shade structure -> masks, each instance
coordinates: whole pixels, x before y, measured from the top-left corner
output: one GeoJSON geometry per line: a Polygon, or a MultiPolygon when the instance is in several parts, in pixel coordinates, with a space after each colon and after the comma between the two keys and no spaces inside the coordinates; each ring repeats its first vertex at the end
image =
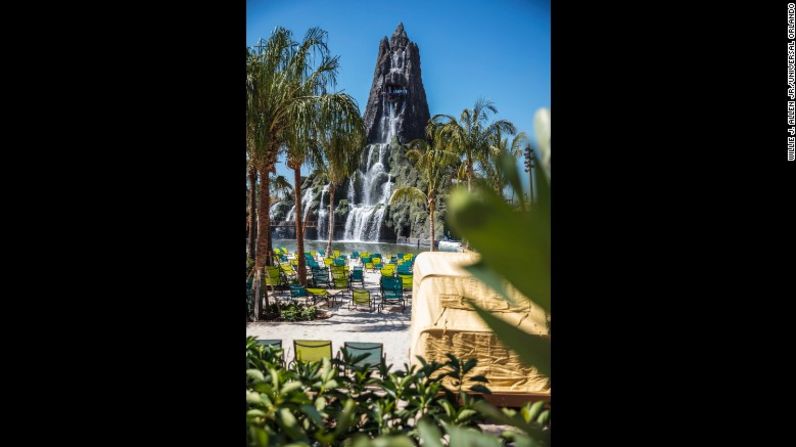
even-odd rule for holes
{"type": "Polygon", "coordinates": [[[550,379],[538,372],[535,367],[523,365],[516,354],[506,348],[491,330],[468,304],[471,301],[489,310],[495,315],[531,334],[548,336],[545,312],[509,285],[508,290],[513,303],[508,302],[487,286],[472,276],[461,267],[477,260],[479,255],[472,253],[425,252],[417,256],[414,264],[410,335],[410,361],[414,364],[420,364],[415,356],[421,356],[427,360],[447,361],[446,353],[452,353],[461,359],[476,358],[479,362],[473,374],[484,374],[490,382],[486,385],[494,392],[550,394],[550,379]]]}

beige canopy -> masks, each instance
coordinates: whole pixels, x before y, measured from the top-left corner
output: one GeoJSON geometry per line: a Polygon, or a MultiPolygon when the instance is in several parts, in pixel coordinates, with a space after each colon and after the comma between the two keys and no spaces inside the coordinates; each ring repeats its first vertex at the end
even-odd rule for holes
{"type": "Polygon", "coordinates": [[[535,369],[523,366],[516,355],[503,346],[492,331],[468,305],[466,301],[471,300],[529,333],[548,335],[544,311],[529,301],[509,285],[509,295],[515,303],[511,304],[460,267],[478,260],[478,254],[461,253],[424,252],[417,257],[414,266],[410,337],[410,361],[416,365],[418,355],[428,360],[446,361],[445,353],[449,352],[462,359],[477,358],[479,363],[473,374],[484,374],[489,380],[488,386],[493,392],[550,393],[549,380],[535,369]]]}

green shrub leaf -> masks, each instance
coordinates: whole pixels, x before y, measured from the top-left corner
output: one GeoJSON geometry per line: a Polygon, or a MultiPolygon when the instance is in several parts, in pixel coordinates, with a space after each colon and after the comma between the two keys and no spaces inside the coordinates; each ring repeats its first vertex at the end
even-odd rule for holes
{"type": "Polygon", "coordinates": [[[429,417],[423,417],[418,423],[418,431],[423,442],[423,447],[443,447],[441,440],[442,436],[436,425],[432,422],[429,417]]]}
{"type": "MultiPolygon", "coordinates": [[[[493,271],[498,272],[520,292],[549,313],[550,307],[550,238],[549,215],[537,208],[527,213],[517,212],[492,190],[480,188],[471,193],[459,188],[451,193],[449,200],[449,217],[451,226],[477,249],[481,256],[481,261],[493,271]]],[[[496,279],[490,279],[488,285],[496,285],[496,279]]],[[[505,295],[505,288],[498,288],[497,291],[505,295]]],[[[483,267],[479,273],[484,274],[483,267]]]]}

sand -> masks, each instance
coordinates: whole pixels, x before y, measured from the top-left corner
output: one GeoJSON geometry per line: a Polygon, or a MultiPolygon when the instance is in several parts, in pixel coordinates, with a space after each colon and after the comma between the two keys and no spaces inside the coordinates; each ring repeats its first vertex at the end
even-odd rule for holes
{"type": "MultiPolygon", "coordinates": [[[[394,306],[385,306],[382,312],[371,312],[362,306],[349,310],[349,299],[329,310],[332,314],[332,318],[311,321],[291,322],[251,322],[247,324],[247,335],[265,339],[281,339],[286,350],[285,357],[288,361],[294,359],[293,339],[331,340],[335,355],[345,342],[383,342],[387,363],[399,369],[409,362],[409,330],[411,310],[410,306],[411,298],[407,292],[406,297],[407,306],[402,313],[400,305],[394,306]]],[[[365,286],[373,294],[378,292],[379,272],[365,272],[365,286]]],[[[326,310],[324,303],[321,309],[326,310]]]]}

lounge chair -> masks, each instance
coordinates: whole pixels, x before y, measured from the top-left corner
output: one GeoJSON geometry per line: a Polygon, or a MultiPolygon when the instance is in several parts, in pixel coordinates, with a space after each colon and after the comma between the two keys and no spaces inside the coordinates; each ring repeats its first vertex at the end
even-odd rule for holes
{"type": "Polygon", "coordinates": [[[287,281],[295,280],[297,277],[297,273],[289,263],[281,263],[280,266],[282,273],[287,281]]]}
{"type": "Polygon", "coordinates": [[[400,303],[402,307],[402,313],[405,309],[405,300],[403,296],[403,291],[401,278],[391,277],[385,277],[383,276],[380,281],[380,292],[379,309],[383,310],[385,304],[395,304],[400,303]]]}
{"type": "Polygon", "coordinates": [[[397,273],[400,275],[409,275],[413,274],[413,267],[411,263],[407,262],[405,262],[397,267],[397,273]]]}
{"type": "Polygon", "coordinates": [[[373,369],[378,368],[381,363],[386,363],[386,359],[383,350],[383,343],[361,342],[344,342],[343,349],[352,360],[360,359],[352,362],[354,367],[360,368],[373,369]]]}
{"type": "Polygon", "coordinates": [[[320,361],[324,358],[332,359],[332,342],[329,340],[294,340],[294,359],[292,363],[300,361],[303,362],[315,362],[320,361]]]}
{"type": "Polygon", "coordinates": [[[350,276],[350,281],[351,283],[358,282],[364,289],[364,280],[363,269],[360,267],[354,267],[350,276]]]}
{"type": "Polygon", "coordinates": [[[381,275],[384,276],[391,277],[395,275],[395,265],[391,264],[387,264],[382,267],[381,271],[381,275]]]}
{"type": "Polygon", "coordinates": [[[264,346],[273,346],[281,349],[282,347],[282,340],[280,339],[257,339],[256,342],[257,343],[264,346]]]}
{"type": "Polygon", "coordinates": [[[375,303],[370,293],[367,289],[361,288],[362,289],[356,288],[352,290],[352,297],[349,309],[362,305],[368,306],[369,310],[374,311],[375,303]]]}
{"type": "Polygon", "coordinates": [[[404,291],[408,291],[412,289],[413,279],[413,275],[411,274],[400,274],[397,276],[401,279],[402,285],[402,287],[404,291]]]}
{"type": "Polygon", "coordinates": [[[328,306],[333,305],[333,301],[334,295],[329,294],[325,289],[313,288],[306,288],[299,284],[290,285],[290,299],[294,299],[305,298],[305,301],[311,298],[313,305],[316,305],[318,300],[321,299],[326,301],[328,306]]]}
{"type": "Polygon", "coordinates": [[[325,268],[320,268],[316,269],[312,269],[312,280],[314,287],[324,287],[329,288],[331,284],[329,277],[329,270],[325,268]]]}
{"type": "Polygon", "coordinates": [[[256,343],[265,347],[269,347],[276,348],[281,350],[281,362],[284,366],[284,350],[282,344],[282,339],[256,339],[256,343]]]}
{"type": "Polygon", "coordinates": [[[331,288],[340,290],[334,295],[337,296],[343,294],[346,292],[350,292],[351,288],[348,274],[344,271],[332,271],[332,286],[331,288]]]}
{"type": "Polygon", "coordinates": [[[271,287],[272,291],[277,287],[285,286],[286,282],[283,277],[278,266],[266,266],[266,275],[265,279],[266,281],[266,285],[271,287]]]}

